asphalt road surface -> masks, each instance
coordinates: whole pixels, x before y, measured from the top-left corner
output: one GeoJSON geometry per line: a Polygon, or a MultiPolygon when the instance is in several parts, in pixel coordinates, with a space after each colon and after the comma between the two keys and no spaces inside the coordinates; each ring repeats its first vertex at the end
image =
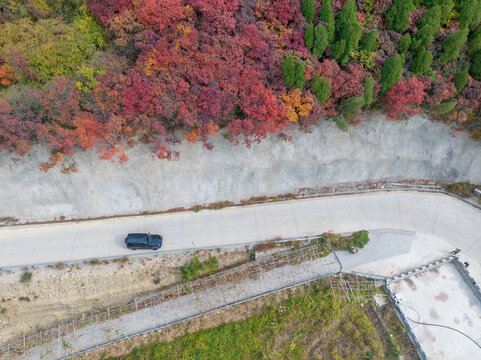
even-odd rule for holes
{"type": "Polygon", "coordinates": [[[436,236],[459,248],[474,261],[481,264],[481,211],[461,201],[443,194],[412,192],[381,192],[353,195],[343,195],[225,208],[221,210],[205,210],[198,212],[182,212],[158,215],[136,216],[99,220],[53,224],[0,227],[0,267],[18,266],[127,255],[135,253],[125,247],[124,238],[128,232],[146,232],[163,234],[164,240],[163,247],[157,252],[257,242],[277,238],[293,238],[318,234],[331,230],[338,233],[362,230],[401,230],[436,236]]]}

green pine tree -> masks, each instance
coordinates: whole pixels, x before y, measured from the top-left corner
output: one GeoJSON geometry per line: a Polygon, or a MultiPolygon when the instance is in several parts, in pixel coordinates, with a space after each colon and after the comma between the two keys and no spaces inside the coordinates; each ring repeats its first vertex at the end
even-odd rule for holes
{"type": "Polygon", "coordinates": [[[294,86],[295,72],[296,67],[294,59],[292,56],[286,56],[282,65],[282,72],[284,79],[285,86],[288,88],[292,88],[294,86]]]}
{"type": "Polygon", "coordinates": [[[467,67],[461,71],[456,74],[455,79],[455,85],[458,93],[460,93],[468,83],[468,72],[469,68],[467,67]]]}
{"type": "Polygon", "coordinates": [[[314,28],[312,24],[309,24],[308,28],[306,30],[304,37],[306,47],[310,50],[313,48],[314,40],[314,28]]]}
{"type": "Polygon", "coordinates": [[[393,0],[393,4],[386,13],[385,17],[388,22],[389,29],[393,30],[400,33],[404,33],[408,29],[409,25],[409,16],[415,9],[414,5],[412,0],[393,0]]]}
{"type": "Polygon", "coordinates": [[[336,42],[332,45],[330,53],[331,58],[332,58],[338,62],[340,62],[344,55],[346,45],[346,41],[343,39],[341,40],[336,42]]]}
{"type": "Polygon", "coordinates": [[[472,77],[477,80],[481,80],[481,51],[477,51],[472,58],[471,63],[469,68],[469,72],[472,77]]]}
{"type": "Polygon", "coordinates": [[[461,49],[467,41],[467,37],[469,32],[467,29],[463,29],[456,31],[444,39],[442,43],[442,50],[439,55],[439,58],[442,66],[451,61],[457,60],[459,58],[461,49]]]}
{"type": "Polygon", "coordinates": [[[468,48],[468,55],[471,56],[481,50],[481,27],[479,27],[471,31],[469,35],[467,44],[468,48]]]}
{"type": "Polygon", "coordinates": [[[302,63],[298,63],[295,67],[294,87],[296,88],[303,89],[305,85],[305,68],[303,64],[302,63]]]}
{"type": "Polygon", "coordinates": [[[373,93],[375,82],[374,77],[370,76],[364,80],[364,101],[365,105],[370,106],[373,100],[373,93]]]}
{"type": "Polygon", "coordinates": [[[413,59],[413,63],[410,68],[410,71],[414,73],[414,75],[418,76],[423,74],[427,72],[431,67],[433,59],[431,52],[427,50],[423,47],[419,47],[416,51],[413,59]]]}
{"type": "Polygon", "coordinates": [[[315,37],[312,51],[314,56],[318,59],[321,59],[323,55],[325,50],[329,44],[328,41],[328,36],[325,27],[320,24],[315,27],[314,32],[314,37],[315,37]]]}
{"type": "Polygon", "coordinates": [[[411,43],[411,37],[408,32],[399,40],[398,48],[398,52],[399,54],[403,54],[407,53],[411,43]]]}
{"type": "Polygon", "coordinates": [[[310,89],[314,94],[318,100],[320,106],[324,104],[329,100],[329,96],[331,91],[330,79],[328,78],[322,78],[318,75],[316,75],[313,80],[311,84],[310,89]]]}
{"type": "Polygon", "coordinates": [[[301,7],[302,12],[304,16],[309,23],[312,23],[314,19],[315,15],[315,4],[314,0],[302,0],[301,7]]]}
{"type": "Polygon", "coordinates": [[[384,95],[390,88],[400,80],[402,75],[402,67],[403,61],[400,55],[396,54],[386,60],[382,68],[381,81],[381,91],[384,95]]]}
{"type": "Polygon", "coordinates": [[[441,7],[439,6],[435,6],[431,8],[425,13],[423,15],[417,24],[417,28],[420,29],[425,25],[429,25],[433,28],[435,33],[440,29],[441,25],[441,7]]]}
{"type": "Polygon", "coordinates": [[[368,52],[372,52],[376,50],[377,46],[377,38],[378,34],[377,30],[374,29],[369,32],[363,36],[360,42],[360,48],[368,52]]]}
{"type": "Polygon", "coordinates": [[[364,98],[362,97],[353,97],[346,99],[341,110],[341,115],[342,115],[347,119],[351,119],[358,111],[360,109],[364,106],[364,98]]]}
{"type": "Polygon", "coordinates": [[[334,42],[335,36],[334,38],[335,32],[335,23],[331,2],[331,0],[325,0],[324,4],[321,9],[319,13],[320,17],[320,21],[327,24],[325,27],[327,32],[328,40],[329,44],[332,44],[334,42]]]}

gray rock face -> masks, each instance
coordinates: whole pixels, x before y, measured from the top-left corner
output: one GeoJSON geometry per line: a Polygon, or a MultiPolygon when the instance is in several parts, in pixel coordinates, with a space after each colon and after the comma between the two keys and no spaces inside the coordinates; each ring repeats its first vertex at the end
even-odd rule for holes
{"type": "Polygon", "coordinates": [[[355,127],[350,127],[347,133],[341,132],[331,120],[324,120],[308,134],[294,132],[292,144],[273,136],[247,149],[243,145],[235,146],[218,135],[214,140],[215,149],[209,152],[199,144],[184,143],[177,147],[181,155],[180,161],[162,161],[154,158],[145,146],[137,146],[128,151],[129,161],[123,164],[97,160],[97,154],[91,151],[78,154],[75,158],[79,172],[68,175],[60,173],[59,169],[52,169],[46,174],[39,171],[37,165],[48,158],[47,150],[39,147],[28,156],[17,161],[12,161],[13,155],[5,153],[0,155],[0,217],[14,217],[22,221],[47,220],[62,216],[69,218],[82,218],[184,207],[227,200],[237,201],[255,196],[293,192],[302,187],[316,188],[332,184],[370,180],[433,179],[481,183],[481,146],[462,133],[454,137],[450,135],[450,129],[439,123],[434,123],[421,116],[416,116],[407,121],[394,122],[385,120],[383,115],[379,114],[355,127]]]}

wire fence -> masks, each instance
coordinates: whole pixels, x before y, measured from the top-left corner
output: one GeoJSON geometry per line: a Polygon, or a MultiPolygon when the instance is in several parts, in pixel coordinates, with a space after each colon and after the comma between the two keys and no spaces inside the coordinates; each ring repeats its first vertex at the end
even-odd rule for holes
{"type": "Polygon", "coordinates": [[[76,354],[150,331],[171,323],[201,315],[214,310],[249,300],[263,294],[278,291],[284,288],[322,277],[338,273],[341,265],[333,254],[332,248],[328,242],[312,242],[311,244],[297,248],[278,251],[260,260],[246,263],[234,268],[224,270],[210,276],[188,282],[177,284],[161,291],[142,298],[136,299],[127,304],[96,313],[84,314],[69,322],[22,337],[0,348],[0,359],[64,359],[76,354]]]}

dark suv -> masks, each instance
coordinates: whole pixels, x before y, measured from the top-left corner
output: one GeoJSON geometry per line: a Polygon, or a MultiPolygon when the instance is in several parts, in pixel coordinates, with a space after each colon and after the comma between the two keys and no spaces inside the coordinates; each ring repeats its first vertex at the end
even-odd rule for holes
{"type": "Polygon", "coordinates": [[[126,237],[125,242],[128,248],[133,250],[140,249],[150,249],[155,250],[159,249],[162,245],[162,236],[158,235],[154,235],[149,233],[131,233],[126,237]]]}

